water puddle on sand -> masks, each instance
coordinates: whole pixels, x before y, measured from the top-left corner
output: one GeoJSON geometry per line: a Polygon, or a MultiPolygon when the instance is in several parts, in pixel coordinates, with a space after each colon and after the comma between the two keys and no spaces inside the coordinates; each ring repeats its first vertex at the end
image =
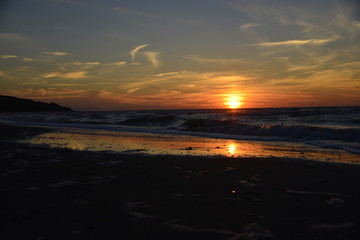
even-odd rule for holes
{"type": "Polygon", "coordinates": [[[70,130],[62,132],[57,132],[45,133],[24,141],[33,144],[45,144],[51,147],[58,148],[67,148],[76,150],[91,151],[100,151],[164,155],[218,156],[237,157],[284,157],[310,159],[322,161],[328,161],[352,163],[360,163],[360,159],[359,155],[351,154],[341,150],[336,150],[320,148],[304,144],[280,142],[263,142],[206,138],[193,136],[169,135],[142,133],[112,132],[83,130],[70,130]]]}

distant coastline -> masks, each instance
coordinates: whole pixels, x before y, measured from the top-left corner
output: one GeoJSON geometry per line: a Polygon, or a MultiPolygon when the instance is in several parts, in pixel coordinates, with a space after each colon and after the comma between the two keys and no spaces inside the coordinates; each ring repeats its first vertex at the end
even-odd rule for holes
{"type": "Polygon", "coordinates": [[[0,112],[51,112],[70,111],[74,111],[70,108],[61,106],[55,103],[47,103],[39,102],[29,99],[19,98],[11,96],[6,96],[0,95],[0,112]]]}

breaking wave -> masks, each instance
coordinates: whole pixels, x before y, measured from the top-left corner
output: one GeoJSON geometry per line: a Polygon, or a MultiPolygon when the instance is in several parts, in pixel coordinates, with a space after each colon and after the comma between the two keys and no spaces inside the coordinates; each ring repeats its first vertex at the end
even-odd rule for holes
{"type": "Polygon", "coordinates": [[[146,132],[165,134],[194,135],[217,138],[259,140],[293,141],[309,143],[314,142],[320,146],[332,148],[341,148],[347,151],[355,151],[360,148],[360,107],[340,107],[336,108],[295,108],[261,109],[217,110],[178,110],[144,111],[83,112],[28,113],[0,113],[0,122],[30,125],[96,129],[111,131],[146,132]]]}
{"type": "Polygon", "coordinates": [[[218,120],[196,119],[190,119],[183,123],[182,126],[186,131],[203,132],[212,132],[236,135],[258,136],[271,137],[278,137],[294,139],[312,139],[319,140],[317,139],[332,140],[341,140],[360,141],[360,129],[350,128],[345,129],[337,128],[323,127],[300,125],[269,124],[263,125],[256,125],[240,123],[234,120],[218,120]]]}

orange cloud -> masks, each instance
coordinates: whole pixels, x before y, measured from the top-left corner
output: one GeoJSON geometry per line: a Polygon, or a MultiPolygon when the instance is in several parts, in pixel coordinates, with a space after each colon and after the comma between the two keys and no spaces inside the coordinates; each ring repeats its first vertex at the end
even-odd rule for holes
{"type": "Polygon", "coordinates": [[[45,78],[53,78],[55,77],[69,79],[73,80],[82,79],[87,77],[86,74],[88,72],[84,71],[79,71],[75,72],[70,72],[66,73],[56,72],[42,74],[42,77],[45,78]]]}

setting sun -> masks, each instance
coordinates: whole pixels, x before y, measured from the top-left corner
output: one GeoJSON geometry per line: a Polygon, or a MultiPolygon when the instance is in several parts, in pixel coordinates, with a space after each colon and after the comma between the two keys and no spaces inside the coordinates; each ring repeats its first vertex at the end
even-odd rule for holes
{"type": "Polygon", "coordinates": [[[228,96],[225,103],[229,108],[234,109],[239,108],[242,104],[241,99],[242,101],[242,97],[241,96],[236,94],[233,94],[228,96]]]}

